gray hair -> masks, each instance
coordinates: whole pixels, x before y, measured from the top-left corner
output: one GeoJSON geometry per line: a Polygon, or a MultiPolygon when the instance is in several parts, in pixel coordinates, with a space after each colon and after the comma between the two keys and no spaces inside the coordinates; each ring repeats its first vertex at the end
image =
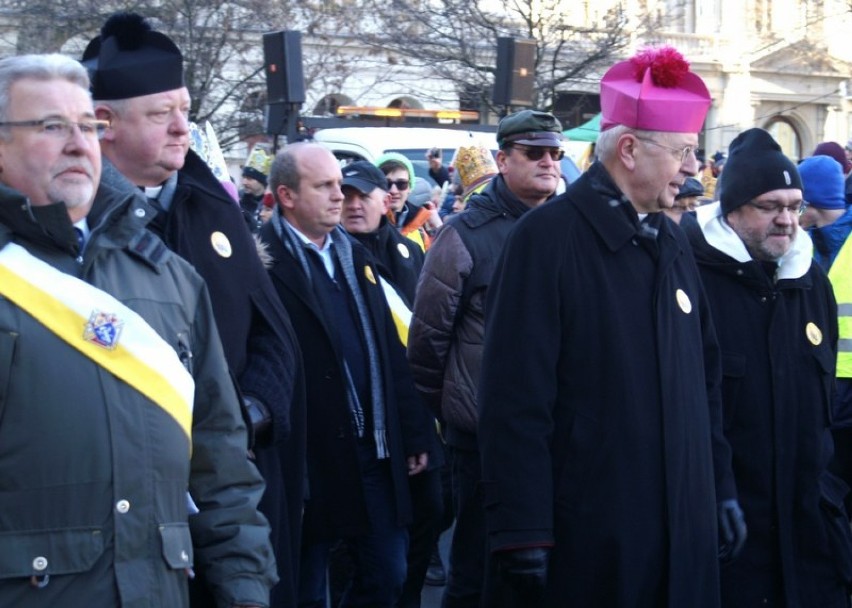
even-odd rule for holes
{"type": "MultiPolygon", "coordinates": [[[[61,54],[31,54],[10,57],[0,60],[0,122],[7,120],[10,101],[10,94],[12,86],[17,82],[24,79],[34,79],[42,81],[58,80],[64,80],[77,85],[88,92],[90,83],[86,68],[77,61],[61,54]]],[[[1,130],[0,134],[4,137],[8,136],[8,130],[1,130]]]]}
{"type": "Polygon", "coordinates": [[[603,163],[613,158],[616,152],[616,147],[618,140],[622,135],[629,134],[635,135],[638,138],[649,138],[653,139],[658,135],[666,136],[667,133],[659,131],[652,131],[632,128],[622,125],[616,125],[611,128],[601,132],[598,137],[595,147],[595,154],[603,163]]]}
{"type": "Polygon", "coordinates": [[[611,159],[615,152],[616,145],[618,140],[622,135],[633,132],[632,129],[623,125],[616,125],[606,130],[600,132],[595,147],[595,154],[602,162],[611,159]]]}

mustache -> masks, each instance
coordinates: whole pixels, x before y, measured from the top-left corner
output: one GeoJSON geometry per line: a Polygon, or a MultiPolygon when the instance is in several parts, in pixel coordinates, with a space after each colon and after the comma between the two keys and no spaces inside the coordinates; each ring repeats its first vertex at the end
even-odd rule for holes
{"type": "Polygon", "coordinates": [[[82,172],[91,178],[94,174],[94,168],[91,163],[85,161],[75,160],[74,162],[64,163],[58,166],[55,170],[55,175],[58,175],[68,171],[82,172]]]}

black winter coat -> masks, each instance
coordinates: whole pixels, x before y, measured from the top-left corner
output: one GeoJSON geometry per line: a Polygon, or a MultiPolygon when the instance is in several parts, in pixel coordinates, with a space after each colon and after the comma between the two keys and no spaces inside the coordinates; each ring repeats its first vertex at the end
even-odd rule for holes
{"type": "MultiPolygon", "coordinates": [[[[809,238],[800,230],[794,248],[804,258],[799,270],[787,272],[775,282],[759,261],[740,261],[707,242],[697,221],[691,220],[683,224],[691,240],[709,299],[722,352],[724,420],[724,432],[733,450],[733,466],[740,501],[748,528],[748,539],[740,558],[722,568],[722,600],[725,607],[782,606],[789,608],[838,608],[850,605],[841,575],[851,576],[852,536],[843,506],[846,484],[826,471],[832,452],[829,422],[838,334],[836,305],[831,286],[820,266],[811,263],[809,238]]],[[[701,224],[719,222],[708,217],[701,224]]],[[[710,208],[701,210],[709,216],[710,208]]]]}
{"type": "MultiPolygon", "coordinates": [[[[280,221],[277,209],[272,219],[261,229],[261,238],[268,244],[273,263],[269,271],[273,283],[293,322],[304,358],[307,396],[307,428],[309,499],[306,504],[303,526],[304,543],[311,543],[364,533],[370,526],[363,496],[357,453],[357,438],[352,431],[342,364],[342,353],[338,351],[329,329],[331,321],[323,317],[320,304],[298,261],[276,234],[273,223],[280,221]]],[[[382,367],[387,427],[398,524],[407,525],[412,517],[405,457],[428,451],[430,424],[427,411],[416,392],[408,369],[403,347],[399,340],[382,290],[376,279],[379,275],[372,257],[360,244],[351,239],[353,260],[360,287],[370,312],[382,367]]],[[[345,238],[345,233],[340,229],[336,234],[345,238]]]]}
{"type": "Polygon", "coordinates": [[[725,464],[730,455],[721,436],[719,353],[704,291],[685,235],[661,214],[650,216],[659,233],[655,241],[644,237],[634,210],[612,183],[603,166],[597,163],[556,199],[524,215],[510,235],[488,292],[485,343],[479,397],[479,439],[482,456],[487,531],[491,551],[552,544],[545,602],[547,607],[643,608],[716,608],[719,603],[713,437],[720,468],[721,497],[734,492],[725,464]]]}

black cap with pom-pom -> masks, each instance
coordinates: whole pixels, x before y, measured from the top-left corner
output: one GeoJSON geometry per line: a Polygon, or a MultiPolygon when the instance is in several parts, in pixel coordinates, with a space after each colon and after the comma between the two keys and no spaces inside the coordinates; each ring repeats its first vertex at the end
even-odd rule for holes
{"type": "Polygon", "coordinates": [[[183,69],[183,59],[180,51],[171,39],[161,33],[154,31],[144,17],[136,13],[120,12],[112,15],[103,26],[99,36],[92,40],[85,50],[81,62],[89,69],[92,82],[92,95],[95,100],[120,100],[173,90],[184,86],[183,69]]]}

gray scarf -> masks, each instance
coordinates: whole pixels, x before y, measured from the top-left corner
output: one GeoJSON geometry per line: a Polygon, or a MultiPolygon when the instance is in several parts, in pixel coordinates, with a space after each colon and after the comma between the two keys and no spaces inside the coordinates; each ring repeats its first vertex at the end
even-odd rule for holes
{"type": "MultiPolygon", "coordinates": [[[[352,254],[352,245],[346,233],[338,226],[328,235],[332,240],[332,246],[343,273],[343,277],[353,297],[363,332],[367,350],[370,374],[370,386],[373,415],[373,435],[377,449],[377,458],[382,459],[389,457],[383,387],[379,355],[373,327],[367,306],[356,277],[352,254]]],[[[277,207],[272,218],[274,230],[284,246],[296,259],[313,289],[313,280],[311,268],[305,255],[303,242],[295,232],[294,228],[281,216],[277,207]]],[[[345,359],[343,363],[347,385],[347,399],[354,429],[358,437],[363,437],[365,432],[364,413],[345,359]]]]}

